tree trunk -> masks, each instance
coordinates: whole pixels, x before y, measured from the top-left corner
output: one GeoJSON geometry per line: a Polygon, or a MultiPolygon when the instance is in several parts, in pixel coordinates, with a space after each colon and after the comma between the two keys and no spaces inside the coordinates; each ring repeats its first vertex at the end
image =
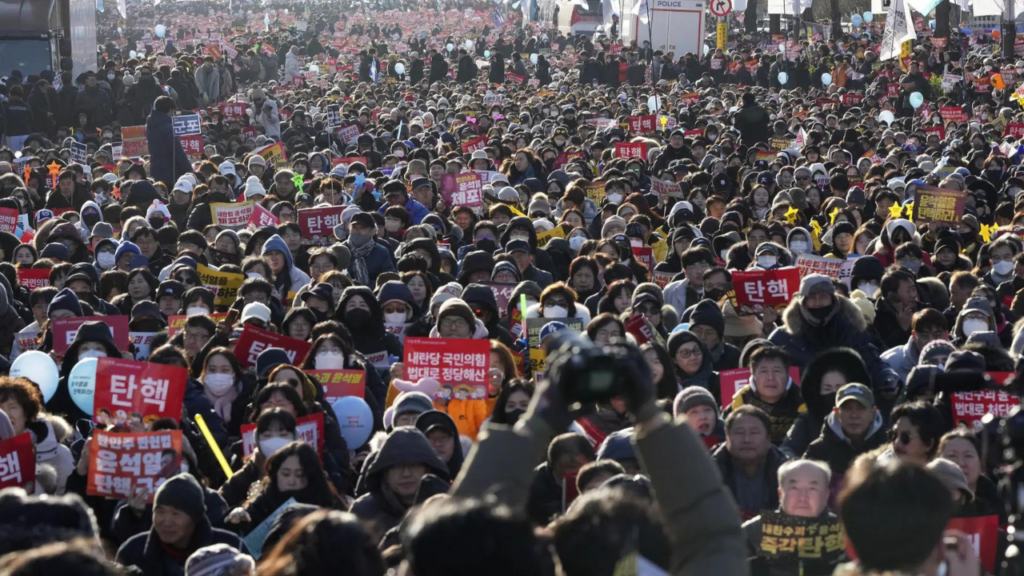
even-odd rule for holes
{"type": "Polygon", "coordinates": [[[935,9],[935,23],[936,21],[935,37],[940,38],[945,38],[949,39],[951,31],[950,22],[951,4],[949,0],[944,0],[939,3],[935,9]]]}
{"type": "Polygon", "coordinates": [[[839,0],[830,0],[830,14],[832,33],[832,38],[841,38],[844,34],[842,26],[842,15],[840,9],[839,0]]]}
{"type": "Polygon", "coordinates": [[[747,6],[745,11],[744,22],[745,29],[748,34],[756,34],[757,32],[758,21],[757,10],[757,0],[748,0],[747,6]]]}

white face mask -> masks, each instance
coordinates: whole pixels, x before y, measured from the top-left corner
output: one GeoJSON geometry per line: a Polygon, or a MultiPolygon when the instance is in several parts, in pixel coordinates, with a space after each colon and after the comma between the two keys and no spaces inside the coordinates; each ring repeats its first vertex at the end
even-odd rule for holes
{"type": "Polygon", "coordinates": [[[334,370],[343,369],[345,361],[343,354],[336,352],[328,352],[319,352],[315,357],[315,365],[317,370],[334,370]]]}
{"type": "Polygon", "coordinates": [[[100,358],[107,357],[107,352],[100,350],[88,350],[79,352],[78,356],[79,360],[87,358],[100,358]]]}
{"type": "Polygon", "coordinates": [[[392,152],[395,157],[400,158],[404,158],[405,156],[405,151],[400,149],[397,149],[392,152]]]}
{"type": "Polygon", "coordinates": [[[390,219],[385,221],[385,229],[390,232],[397,232],[401,227],[401,221],[399,220],[390,219]]]}
{"type": "Polygon", "coordinates": [[[510,235],[510,241],[521,240],[529,242],[530,238],[529,233],[516,233],[510,235]]]}
{"type": "Polygon", "coordinates": [[[878,285],[870,283],[864,283],[859,285],[857,289],[864,293],[868,298],[873,298],[879,289],[878,285]]]}
{"type": "Polygon", "coordinates": [[[807,242],[801,241],[794,241],[790,243],[790,249],[795,253],[800,254],[806,251],[808,246],[807,242]]]}
{"type": "Polygon", "coordinates": [[[210,313],[206,308],[202,307],[193,306],[186,309],[186,315],[190,316],[195,315],[206,315],[210,313]]]}
{"type": "Polygon", "coordinates": [[[983,332],[989,330],[989,325],[987,321],[983,319],[974,318],[970,318],[963,321],[962,326],[963,332],[966,337],[976,332],[983,332]]]}
{"type": "Polygon", "coordinates": [[[993,265],[993,269],[997,274],[1001,276],[1005,276],[1011,273],[1014,265],[1012,261],[1007,261],[1003,260],[993,265]]]}
{"type": "Polygon", "coordinates": [[[234,386],[235,379],[233,374],[213,373],[205,375],[203,382],[206,387],[215,395],[222,395],[234,386]]]}
{"type": "Polygon", "coordinates": [[[586,241],[586,237],[582,236],[572,236],[568,241],[570,248],[574,251],[578,251],[582,245],[586,241]]]}
{"type": "Polygon", "coordinates": [[[406,313],[390,313],[384,314],[384,318],[386,323],[398,324],[399,323],[406,323],[406,313]]]}
{"type": "Polygon", "coordinates": [[[114,252],[101,252],[96,255],[96,263],[100,265],[100,268],[107,270],[114,267],[114,252]]]}
{"type": "Polygon", "coordinates": [[[774,256],[759,256],[757,259],[757,264],[759,267],[767,269],[773,267],[777,264],[777,258],[774,256]]]}
{"type": "Polygon", "coordinates": [[[290,443],[294,441],[290,439],[281,437],[275,437],[259,441],[259,448],[264,457],[268,458],[290,443]]]}
{"type": "Polygon", "coordinates": [[[623,199],[623,194],[614,193],[607,196],[609,203],[617,204],[621,203],[623,199]]]}
{"type": "Polygon", "coordinates": [[[543,314],[544,318],[552,319],[565,318],[568,316],[568,312],[565,307],[557,306],[545,306],[543,314]]]}

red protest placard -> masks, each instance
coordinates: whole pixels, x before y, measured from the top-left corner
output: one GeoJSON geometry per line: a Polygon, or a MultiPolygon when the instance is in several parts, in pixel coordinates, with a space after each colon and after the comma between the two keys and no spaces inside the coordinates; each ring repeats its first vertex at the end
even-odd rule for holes
{"type": "Polygon", "coordinates": [[[487,141],[486,136],[480,136],[462,144],[461,148],[464,154],[471,154],[475,151],[484,149],[487,145],[487,141]]]}
{"type": "Polygon", "coordinates": [[[647,158],[647,144],[644,142],[615,142],[615,157],[620,158],[638,158],[644,160],[647,158]]]}
{"type": "Polygon", "coordinates": [[[97,428],[92,437],[90,449],[90,461],[87,490],[87,495],[123,499],[134,496],[137,487],[148,491],[148,501],[152,502],[156,490],[167,479],[179,473],[181,465],[182,432],[178,430],[134,433],[110,433],[97,428]]]}
{"type": "Polygon", "coordinates": [[[289,337],[257,328],[251,325],[246,325],[235,346],[234,351],[236,357],[244,369],[254,365],[257,357],[264,349],[274,347],[283,349],[286,353],[291,364],[298,365],[304,360],[312,345],[310,342],[289,337]]]}
{"type": "Polygon", "coordinates": [[[230,102],[220,104],[220,109],[222,116],[226,119],[243,118],[246,114],[246,108],[244,103],[236,102],[230,102]]]}
{"type": "Polygon", "coordinates": [[[950,519],[946,530],[958,530],[965,533],[973,544],[975,552],[978,556],[987,574],[995,574],[999,533],[999,517],[995,515],[986,516],[959,518],[950,519]]]}
{"type": "Polygon", "coordinates": [[[656,128],[656,115],[644,115],[642,116],[629,116],[629,123],[630,131],[634,133],[654,132],[656,128]]]}
{"type": "Polygon", "coordinates": [[[254,204],[253,208],[253,212],[249,220],[248,224],[257,228],[262,228],[268,226],[277,226],[279,223],[279,218],[259,204],[254,204]]]}
{"type": "Polygon", "coordinates": [[[30,432],[25,432],[0,442],[0,489],[11,487],[22,487],[35,480],[36,462],[34,455],[34,446],[30,432]]]}
{"type": "Polygon", "coordinates": [[[858,106],[862,103],[863,99],[863,95],[855,94],[843,94],[841,97],[841,102],[843,106],[858,106]]]}
{"type": "Polygon", "coordinates": [[[358,124],[350,124],[336,129],[335,134],[337,138],[347,145],[352,144],[356,142],[361,132],[360,128],[358,124]]]}
{"type": "Polygon", "coordinates": [[[342,213],[346,206],[331,206],[319,208],[299,209],[297,217],[302,235],[301,241],[303,245],[322,245],[331,244],[334,240],[334,228],[342,222],[342,213]]]}
{"type": "Polygon", "coordinates": [[[17,272],[19,285],[23,286],[32,291],[37,288],[49,286],[49,277],[51,270],[43,268],[39,269],[19,268],[17,272]]]}
{"type": "Polygon", "coordinates": [[[471,172],[466,172],[453,175],[453,177],[448,190],[443,190],[443,196],[446,206],[452,206],[477,207],[482,205],[482,178],[480,174],[471,172]]]}
{"type": "Polygon", "coordinates": [[[925,127],[923,130],[928,136],[935,135],[941,140],[945,140],[945,128],[942,126],[933,126],[931,127],[925,127]]]}
{"type": "Polygon", "coordinates": [[[801,277],[805,277],[809,274],[821,274],[837,280],[840,274],[841,269],[845,260],[841,260],[836,258],[827,258],[803,253],[797,258],[796,265],[801,277]]]}
{"type": "Polygon", "coordinates": [[[512,283],[482,282],[481,284],[488,286],[494,293],[498,309],[499,317],[504,319],[508,314],[507,309],[509,301],[517,285],[512,283]]]}
{"type": "Polygon", "coordinates": [[[1018,123],[1012,122],[1007,124],[1004,130],[1003,136],[1011,136],[1017,139],[1024,137],[1024,123],[1018,123]]]}
{"type": "Polygon", "coordinates": [[[365,399],[365,387],[366,373],[362,370],[307,370],[306,373],[318,381],[324,390],[324,397],[328,405],[333,405],[336,400],[345,396],[356,396],[365,399]]]}
{"type": "Polygon", "coordinates": [[[507,72],[505,77],[507,81],[511,82],[514,84],[521,85],[525,79],[525,77],[521,75],[510,72],[507,72]]]}
{"type": "Polygon", "coordinates": [[[958,106],[947,106],[939,108],[939,112],[940,116],[944,122],[951,122],[951,121],[959,123],[966,122],[967,118],[966,114],[962,108],[958,106]]]}
{"type": "Polygon", "coordinates": [[[643,314],[635,314],[624,323],[624,327],[629,334],[633,335],[636,340],[637,345],[641,346],[649,342],[653,341],[657,342],[659,339],[653,327],[643,314]]]}
{"type": "Polygon", "coordinates": [[[367,161],[366,157],[343,157],[339,158],[332,158],[332,166],[345,165],[347,166],[353,163],[357,162],[361,163],[365,165],[367,161]]]}
{"type": "Polygon", "coordinates": [[[973,429],[980,429],[981,420],[987,413],[996,416],[1006,416],[1014,407],[1019,405],[1019,400],[1016,396],[1001,390],[994,389],[971,392],[953,392],[952,397],[952,410],[955,424],[964,424],[973,429]]]}
{"type": "Polygon", "coordinates": [[[200,159],[203,154],[204,140],[202,135],[189,135],[185,136],[181,136],[180,139],[182,146],[187,156],[192,160],[200,159]]]}
{"type": "Polygon", "coordinates": [[[13,234],[16,229],[19,213],[18,209],[10,208],[0,208],[0,231],[5,231],[13,234]]]}
{"type": "MultiPolygon", "coordinates": [[[[299,439],[316,448],[321,458],[323,457],[324,431],[324,415],[321,411],[313,414],[296,418],[296,431],[299,439]]],[[[256,424],[245,424],[240,427],[243,444],[243,455],[248,458],[253,452],[256,446],[255,430],[256,432],[256,424]]]]}
{"type": "Polygon", "coordinates": [[[444,399],[486,399],[489,380],[490,354],[489,342],[485,340],[430,338],[406,338],[404,346],[404,364],[406,376],[409,380],[416,381],[422,378],[432,378],[437,380],[443,385],[437,396],[444,399]]]}
{"type": "Polygon", "coordinates": [[[795,294],[799,291],[801,277],[799,269],[794,267],[772,270],[760,270],[738,271],[733,274],[733,282],[736,292],[737,302],[742,306],[746,305],[756,309],[759,307],[787,305],[795,294]]]}
{"type": "Polygon", "coordinates": [[[632,251],[637,260],[639,261],[647,267],[649,272],[654,270],[655,260],[653,253],[653,249],[649,246],[632,246],[632,251]]]}
{"type": "Polygon", "coordinates": [[[136,430],[138,426],[145,426],[148,430],[156,419],[165,417],[176,421],[180,420],[188,373],[187,369],[174,366],[115,358],[105,357],[98,360],[96,375],[93,421],[104,426],[130,427],[136,430]]]}
{"type": "Polygon", "coordinates": [[[109,316],[76,317],[57,319],[52,322],[53,338],[53,351],[59,356],[64,356],[74,339],[80,326],[85,323],[93,321],[103,323],[109,327],[115,343],[120,350],[127,350],[129,342],[129,317],[124,315],[109,316]]]}
{"type": "MultiPolygon", "coordinates": [[[[751,372],[750,368],[738,368],[720,372],[720,390],[722,406],[724,408],[731,404],[737,392],[749,383],[751,372]]],[[[791,367],[788,374],[795,384],[800,385],[800,373],[798,367],[791,367]]]]}

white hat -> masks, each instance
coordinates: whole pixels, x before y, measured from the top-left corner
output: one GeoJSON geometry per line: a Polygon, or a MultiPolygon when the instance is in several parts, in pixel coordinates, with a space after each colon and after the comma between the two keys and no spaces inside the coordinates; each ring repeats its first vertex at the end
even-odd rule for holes
{"type": "Polygon", "coordinates": [[[506,201],[516,201],[520,200],[519,193],[513,188],[509,186],[505,186],[499,190],[498,196],[499,200],[506,201]]]}
{"type": "Polygon", "coordinates": [[[182,177],[176,182],[174,186],[173,191],[180,191],[185,193],[191,195],[193,191],[193,184],[189,180],[182,177]]]}
{"type": "Polygon", "coordinates": [[[256,318],[268,324],[271,320],[271,311],[269,307],[259,302],[252,302],[244,307],[241,318],[243,324],[249,319],[256,318]]]}
{"type": "Polygon", "coordinates": [[[500,183],[509,184],[509,180],[508,180],[507,176],[501,173],[498,173],[493,175],[489,184],[494,185],[500,183]]]}
{"type": "Polygon", "coordinates": [[[146,215],[147,222],[154,214],[160,213],[163,216],[165,223],[170,221],[171,217],[168,208],[160,200],[153,200],[152,204],[148,207],[146,215]]]}
{"type": "Polygon", "coordinates": [[[245,191],[244,196],[247,200],[256,196],[266,196],[267,192],[257,176],[251,176],[246,180],[245,187],[245,191]]]}
{"type": "Polygon", "coordinates": [[[198,183],[196,176],[192,173],[187,173],[179,178],[179,182],[180,181],[184,180],[189,182],[194,188],[198,183]]]}
{"type": "Polygon", "coordinates": [[[224,176],[230,175],[237,178],[237,174],[233,162],[229,161],[223,161],[219,166],[219,173],[224,176]]]}
{"type": "Polygon", "coordinates": [[[471,160],[475,160],[480,159],[488,160],[489,159],[486,151],[481,149],[482,150],[477,150],[473,152],[471,156],[471,160]]]}

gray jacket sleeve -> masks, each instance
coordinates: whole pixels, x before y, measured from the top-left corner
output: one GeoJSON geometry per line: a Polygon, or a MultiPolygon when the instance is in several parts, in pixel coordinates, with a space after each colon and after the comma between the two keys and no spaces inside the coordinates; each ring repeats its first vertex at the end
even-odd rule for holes
{"type": "Polygon", "coordinates": [[[454,497],[480,498],[493,495],[502,503],[516,510],[525,511],[535,467],[546,459],[547,440],[552,435],[541,425],[529,431],[487,422],[478,436],[478,443],[471,452],[450,492],[454,497]]]}

